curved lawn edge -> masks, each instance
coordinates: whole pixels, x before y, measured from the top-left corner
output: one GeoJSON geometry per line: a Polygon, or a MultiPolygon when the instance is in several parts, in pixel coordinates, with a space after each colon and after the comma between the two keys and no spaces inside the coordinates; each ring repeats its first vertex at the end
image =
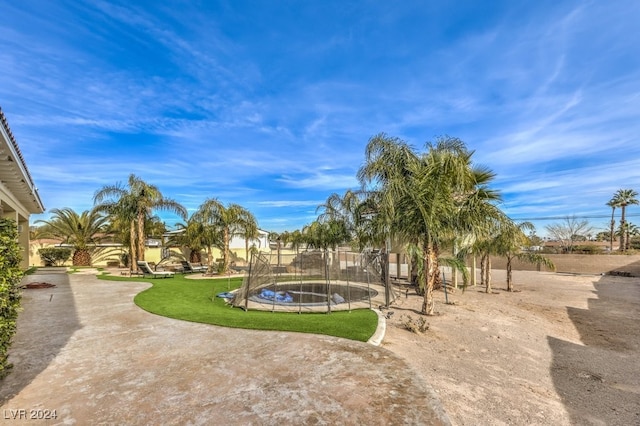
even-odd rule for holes
{"type": "Polygon", "coordinates": [[[258,311],[247,311],[231,307],[221,298],[216,297],[217,294],[238,288],[242,282],[242,278],[222,279],[187,279],[180,274],[172,278],[155,279],[99,275],[98,278],[113,281],[142,282],[151,283],[151,287],[137,294],[134,298],[134,303],[145,311],[170,318],[225,327],[262,330],[298,332],[327,335],[365,342],[375,333],[378,325],[378,315],[370,309],[361,309],[350,311],[337,311],[330,314],[322,313],[277,313],[258,311]]]}

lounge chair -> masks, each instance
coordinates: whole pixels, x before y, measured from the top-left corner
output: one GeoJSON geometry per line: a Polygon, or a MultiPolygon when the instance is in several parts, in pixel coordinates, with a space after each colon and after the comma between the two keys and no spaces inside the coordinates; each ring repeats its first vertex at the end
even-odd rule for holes
{"type": "Polygon", "coordinates": [[[207,266],[195,266],[190,263],[191,262],[185,261],[181,261],[182,266],[183,270],[183,273],[203,273],[207,271],[207,266]]]}
{"type": "Polygon", "coordinates": [[[142,271],[143,277],[158,278],[169,278],[174,276],[174,272],[166,271],[155,271],[149,266],[148,262],[144,261],[137,261],[138,268],[142,271]]]}

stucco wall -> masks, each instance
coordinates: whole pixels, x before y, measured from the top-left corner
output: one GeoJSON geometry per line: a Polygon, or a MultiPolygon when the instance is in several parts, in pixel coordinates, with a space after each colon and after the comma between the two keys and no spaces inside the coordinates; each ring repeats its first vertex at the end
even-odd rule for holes
{"type": "MultiPolygon", "coordinates": [[[[640,255],[620,255],[616,254],[596,255],[566,254],[551,254],[546,255],[555,264],[557,272],[576,273],[599,274],[608,273],[612,271],[625,272],[640,277],[640,255]]],[[[513,266],[513,270],[539,270],[536,265],[520,262],[514,259],[513,266]]],[[[492,258],[492,268],[497,269],[506,269],[506,262],[505,258],[492,258]]]]}

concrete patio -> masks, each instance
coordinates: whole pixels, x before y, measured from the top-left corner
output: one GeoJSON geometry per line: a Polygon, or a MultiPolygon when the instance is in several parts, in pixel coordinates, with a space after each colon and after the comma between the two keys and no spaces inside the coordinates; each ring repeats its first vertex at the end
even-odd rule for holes
{"type": "Polygon", "coordinates": [[[240,330],[174,320],[147,313],[133,304],[133,297],[150,284],[98,280],[94,275],[43,272],[27,277],[24,282],[47,282],[55,284],[54,288],[23,290],[23,307],[10,357],[15,367],[0,385],[0,400],[4,421],[24,409],[29,416],[30,410],[55,410],[57,418],[48,420],[14,420],[20,424],[208,424],[362,424],[375,425],[404,424],[445,424],[449,423],[430,387],[402,360],[387,350],[368,344],[330,337],[295,333],[240,330]]]}

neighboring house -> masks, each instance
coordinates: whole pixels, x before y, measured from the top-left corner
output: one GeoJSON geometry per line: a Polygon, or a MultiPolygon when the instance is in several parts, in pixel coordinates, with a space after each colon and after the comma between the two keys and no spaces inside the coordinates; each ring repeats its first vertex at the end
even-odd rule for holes
{"type": "Polygon", "coordinates": [[[22,258],[21,267],[26,269],[31,265],[29,245],[29,220],[31,214],[39,214],[45,211],[44,207],[17,143],[0,107],[0,216],[16,221],[18,229],[18,242],[22,249],[22,258]]]}

